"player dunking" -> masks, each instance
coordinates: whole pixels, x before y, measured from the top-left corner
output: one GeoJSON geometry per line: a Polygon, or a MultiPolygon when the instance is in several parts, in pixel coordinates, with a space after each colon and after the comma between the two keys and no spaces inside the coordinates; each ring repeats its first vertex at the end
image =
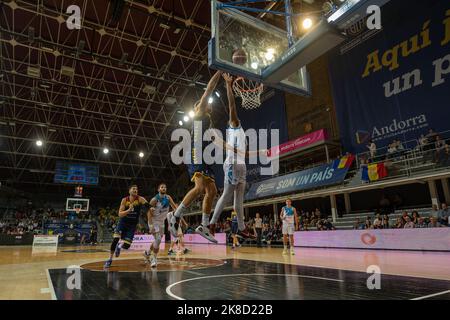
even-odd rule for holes
{"type": "Polygon", "coordinates": [[[167,188],[166,184],[162,183],[158,186],[158,194],[150,200],[150,208],[147,214],[148,220],[148,224],[150,232],[154,237],[154,241],[151,245],[149,250],[144,252],[144,257],[150,264],[152,268],[157,267],[157,253],[158,255],[163,233],[164,235],[164,222],[170,209],[176,210],[177,206],[174,202],[171,196],[167,194],[167,188]]]}
{"type": "Polygon", "coordinates": [[[148,207],[148,202],[142,197],[138,195],[138,188],[135,184],[129,187],[129,195],[121,200],[119,211],[119,221],[113,236],[110,252],[110,258],[105,263],[104,267],[109,268],[112,264],[114,253],[116,257],[120,256],[121,249],[129,249],[133,240],[137,224],[138,224],[141,211],[144,207],[148,207]],[[121,239],[123,241],[119,243],[121,239]]]}
{"type": "Polygon", "coordinates": [[[191,162],[188,166],[188,170],[191,178],[195,185],[186,195],[183,200],[174,213],[169,213],[167,217],[169,229],[173,237],[177,237],[180,220],[192,202],[202,195],[205,195],[203,200],[202,209],[202,224],[196,228],[196,232],[212,242],[218,242],[212,237],[208,227],[209,223],[209,216],[211,212],[213,200],[217,193],[217,189],[215,183],[214,173],[210,165],[205,164],[204,161],[200,161],[203,152],[207,145],[203,140],[204,132],[208,129],[213,128],[213,124],[211,118],[211,109],[208,105],[208,100],[219,82],[222,72],[218,70],[209,82],[206,90],[201,98],[194,108],[195,114],[193,120],[193,125],[191,134],[193,139],[192,145],[191,162]],[[201,142],[201,150],[195,148],[199,141],[201,142]]]}
{"type": "Polygon", "coordinates": [[[282,226],[283,242],[284,246],[283,255],[288,254],[287,246],[288,242],[288,238],[289,236],[290,252],[291,255],[295,255],[294,248],[294,237],[293,239],[294,232],[298,227],[298,217],[296,208],[292,206],[292,200],[287,198],[286,205],[281,210],[280,217],[282,221],[282,226]]]}
{"type": "MultiPolygon", "coordinates": [[[[237,216],[238,227],[239,231],[236,236],[247,238],[252,237],[251,233],[246,228],[244,220],[244,210],[243,206],[246,182],[246,168],[245,157],[249,155],[249,152],[246,152],[246,136],[237,114],[235,100],[232,87],[233,83],[233,78],[228,74],[223,74],[226,84],[229,109],[229,119],[227,131],[227,136],[225,145],[226,153],[226,159],[224,165],[224,191],[217,203],[211,221],[210,231],[214,234],[215,226],[225,206],[231,199],[234,195],[234,206],[237,216]]],[[[216,137],[215,141],[221,139],[216,137]]]]}

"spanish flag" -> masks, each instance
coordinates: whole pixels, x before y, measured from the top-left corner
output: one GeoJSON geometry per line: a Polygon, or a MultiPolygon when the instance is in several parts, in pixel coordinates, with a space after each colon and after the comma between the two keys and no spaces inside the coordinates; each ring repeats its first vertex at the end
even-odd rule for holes
{"type": "Polygon", "coordinates": [[[376,164],[369,164],[368,167],[368,172],[369,180],[372,181],[376,181],[385,178],[387,175],[387,171],[385,167],[384,163],[380,163],[376,164]]]}

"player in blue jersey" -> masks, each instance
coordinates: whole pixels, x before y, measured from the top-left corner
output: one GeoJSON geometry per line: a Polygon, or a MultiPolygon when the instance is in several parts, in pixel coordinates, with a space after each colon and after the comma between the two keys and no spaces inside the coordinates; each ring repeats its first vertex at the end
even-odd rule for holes
{"type": "Polygon", "coordinates": [[[122,249],[128,250],[132,243],[141,212],[143,210],[147,211],[149,206],[148,202],[142,197],[138,195],[138,188],[135,184],[129,187],[129,195],[121,200],[119,211],[119,220],[113,236],[113,241],[111,245],[110,258],[105,263],[105,268],[109,268],[111,265],[113,260],[113,256],[119,257],[122,249]]]}
{"type": "Polygon", "coordinates": [[[173,237],[177,239],[180,221],[183,215],[194,200],[204,195],[202,207],[202,224],[196,228],[196,232],[210,241],[217,243],[209,229],[209,217],[211,212],[213,201],[217,193],[214,173],[211,166],[205,163],[202,156],[205,149],[208,143],[203,141],[203,137],[206,130],[214,128],[211,117],[212,110],[208,100],[215,89],[223,73],[219,70],[211,79],[202,97],[195,105],[193,122],[191,135],[192,139],[191,163],[187,166],[192,181],[196,185],[186,195],[174,213],[169,213],[167,218],[169,229],[173,237]]]}
{"type": "Polygon", "coordinates": [[[295,256],[294,247],[294,239],[293,235],[295,230],[298,229],[298,217],[296,208],[292,206],[292,200],[287,198],[286,205],[281,210],[280,219],[281,217],[282,225],[283,242],[284,246],[283,255],[288,254],[287,245],[289,240],[290,248],[290,254],[295,256]]]}
{"type": "Polygon", "coordinates": [[[148,220],[148,224],[150,232],[154,236],[154,241],[151,245],[149,250],[144,252],[144,256],[147,262],[149,262],[152,268],[157,267],[157,255],[159,251],[162,238],[162,236],[164,233],[164,221],[167,217],[167,215],[171,209],[176,210],[177,206],[170,195],[167,194],[167,187],[165,183],[161,183],[158,187],[158,194],[150,200],[150,205],[151,207],[147,214],[148,220]]]}

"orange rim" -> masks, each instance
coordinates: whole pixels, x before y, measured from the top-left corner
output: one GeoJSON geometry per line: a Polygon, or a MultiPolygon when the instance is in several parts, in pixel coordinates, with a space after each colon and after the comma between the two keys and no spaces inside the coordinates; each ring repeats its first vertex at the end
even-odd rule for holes
{"type": "Polygon", "coordinates": [[[254,92],[261,91],[263,87],[263,84],[261,83],[258,85],[253,89],[246,89],[241,86],[238,84],[236,84],[239,81],[243,81],[241,82],[245,83],[245,78],[241,77],[237,77],[234,81],[234,85],[235,84],[239,87],[237,89],[241,92],[254,92]]]}

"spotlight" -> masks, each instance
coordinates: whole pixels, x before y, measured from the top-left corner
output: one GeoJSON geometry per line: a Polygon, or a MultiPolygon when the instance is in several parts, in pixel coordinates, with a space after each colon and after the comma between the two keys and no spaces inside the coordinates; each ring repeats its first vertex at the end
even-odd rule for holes
{"type": "Polygon", "coordinates": [[[251,64],[251,68],[255,70],[258,69],[258,63],[254,62],[252,63],[251,64]]]}
{"type": "Polygon", "coordinates": [[[188,114],[190,118],[194,118],[195,114],[195,113],[192,109],[191,112],[190,110],[188,114]]]}
{"type": "Polygon", "coordinates": [[[179,120],[181,121],[178,122],[180,126],[183,126],[183,121],[179,120]]]}
{"type": "Polygon", "coordinates": [[[274,59],[274,55],[275,51],[273,48],[269,48],[265,54],[265,58],[268,60],[272,60],[274,59]]]}
{"type": "Polygon", "coordinates": [[[313,23],[312,19],[308,18],[306,18],[305,20],[304,18],[302,25],[304,29],[310,29],[312,27],[313,23]]]}
{"type": "Polygon", "coordinates": [[[212,97],[209,97],[208,102],[210,104],[212,104],[214,100],[212,97]]]}
{"type": "Polygon", "coordinates": [[[188,122],[190,118],[188,116],[184,116],[183,120],[185,121],[183,122],[188,122]]]}
{"type": "Polygon", "coordinates": [[[144,153],[142,152],[140,152],[139,155],[140,158],[143,158],[144,157],[144,153]]]}
{"type": "Polygon", "coordinates": [[[104,154],[108,154],[109,153],[109,149],[108,148],[104,148],[103,151],[104,154]]]}
{"type": "Polygon", "coordinates": [[[37,140],[36,143],[37,146],[40,147],[44,144],[43,143],[42,140],[37,140]]]}
{"type": "Polygon", "coordinates": [[[220,98],[220,93],[217,91],[215,91],[216,96],[219,98],[220,98]]]}

